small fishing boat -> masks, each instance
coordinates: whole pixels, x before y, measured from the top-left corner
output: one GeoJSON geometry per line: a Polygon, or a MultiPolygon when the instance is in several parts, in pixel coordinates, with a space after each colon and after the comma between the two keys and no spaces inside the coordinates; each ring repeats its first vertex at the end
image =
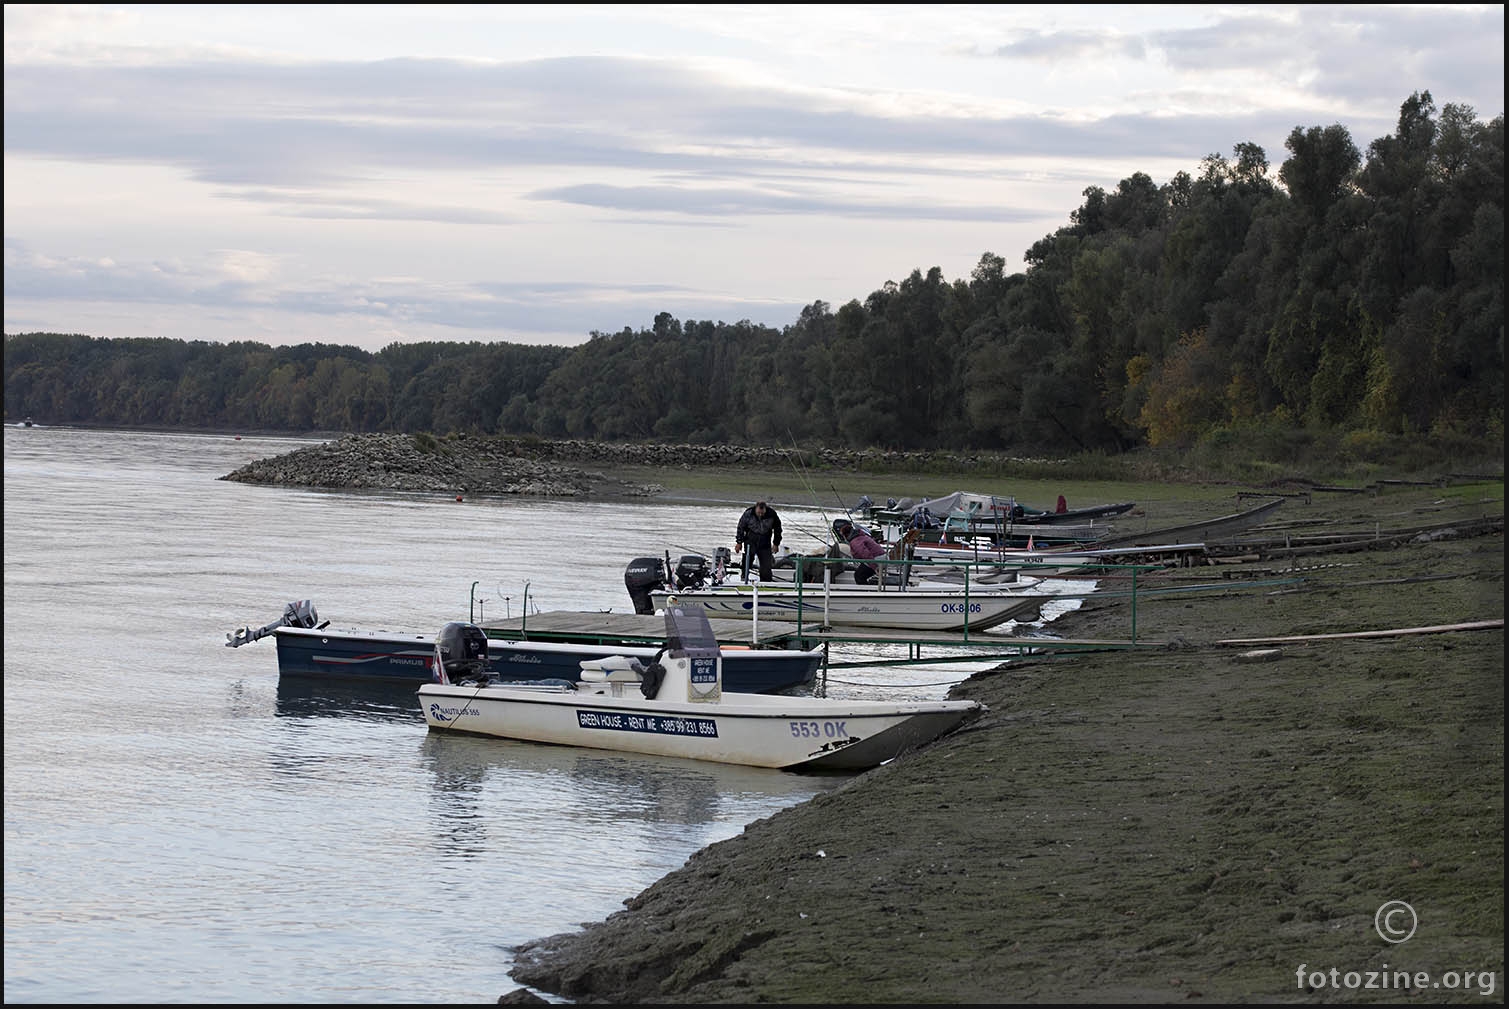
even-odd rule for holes
{"type": "Polygon", "coordinates": [[[645,615],[679,605],[697,605],[718,618],[789,621],[834,626],[938,631],[983,630],[1012,621],[1035,621],[1052,594],[1040,589],[1040,579],[1026,578],[1004,584],[979,586],[940,584],[922,586],[850,585],[728,581],[720,553],[711,569],[701,555],[685,555],[674,569],[657,557],[634,558],[626,568],[625,583],[637,612],[645,615]]]}
{"type": "Polygon", "coordinates": [[[934,525],[954,531],[1001,535],[1017,533],[1019,527],[1025,527],[1021,535],[1053,536],[1058,539],[1090,540],[1106,532],[1104,520],[1129,512],[1136,506],[1134,501],[1069,509],[1061,496],[1058,510],[1051,511],[1026,505],[1012,497],[963,491],[956,491],[947,495],[920,501],[889,499],[884,506],[875,505],[868,497],[862,498],[853,511],[871,523],[892,527],[929,527],[934,525]],[[1074,531],[1042,529],[1042,526],[1075,526],[1074,531]]]}
{"type": "MultiPolygon", "coordinates": [[[[275,631],[280,676],[418,683],[433,678],[434,636],[362,631],[322,631],[284,627],[275,631]]],[[[489,671],[511,680],[577,678],[582,663],[621,654],[648,661],[657,653],[657,647],[619,643],[488,639],[489,671]]],[[[773,647],[757,648],[728,646],[724,652],[727,689],[736,692],[765,693],[812,686],[823,660],[821,645],[806,649],[773,647]]]]}
{"type": "Polygon", "coordinates": [[[956,588],[875,590],[867,587],[833,588],[766,583],[753,585],[731,584],[694,589],[653,590],[649,595],[656,609],[690,605],[703,606],[712,616],[789,621],[836,626],[938,631],[980,631],[1011,621],[1035,621],[1051,596],[1029,588],[1021,592],[956,588]]]}
{"type": "Polygon", "coordinates": [[[857,771],[871,768],[949,732],[986,710],[979,702],[959,700],[899,702],[730,693],[723,689],[723,657],[701,606],[670,606],[665,610],[666,638],[662,658],[649,664],[617,657],[584,664],[579,683],[505,683],[485,674],[486,638],[474,624],[448,624],[436,638],[436,667],[441,682],[422,685],[417,692],[430,731],[452,731],[534,742],[617,750],[796,771],[857,771]]]}
{"type": "MultiPolygon", "coordinates": [[[[275,637],[279,678],[416,685],[434,679],[434,635],[359,629],[337,630],[320,621],[310,600],[287,603],[282,618],[260,629],[243,628],[227,636],[227,646],[237,647],[270,635],[275,637]]],[[[584,662],[619,655],[651,661],[658,651],[655,645],[609,640],[597,634],[574,640],[530,640],[521,636],[487,638],[488,669],[491,673],[509,680],[576,679],[584,662]]],[[[726,688],[735,692],[764,693],[811,687],[824,659],[822,648],[726,647],[726,688]]]]}

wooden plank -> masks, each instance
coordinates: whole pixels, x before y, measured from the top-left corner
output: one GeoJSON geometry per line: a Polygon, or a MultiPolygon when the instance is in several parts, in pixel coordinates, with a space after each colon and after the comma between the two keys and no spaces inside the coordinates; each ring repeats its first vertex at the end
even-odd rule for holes
{"type": "MultiPolygon", "coordinates": [[[[607,641],[656,643],[665,640],[665,616],[606,612],[550,611],[513,619],[479,625],[489,638],[549,641],[607,641]]],[[[753,622],[746,619],[717,618],[709,621],[716,640],[721,644],[753,644],[753,622]]],[[[777,626],[763,620],[759,626],[760,644],[783,644],[796,635],[798,628],[784,623],[777,626]]]]}

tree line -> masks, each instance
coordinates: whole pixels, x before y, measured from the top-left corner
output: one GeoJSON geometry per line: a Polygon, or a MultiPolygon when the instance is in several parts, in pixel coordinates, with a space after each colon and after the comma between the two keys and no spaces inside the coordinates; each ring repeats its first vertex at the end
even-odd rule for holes
{"type": "Polygon", "coordinates": [[[34,333],[5,337],[5,416],[59,423],[302,432],[457,432],[689,443],[810,443],[855,446],[1105,452],[1208,441],[1250,425],[1388,435],[1451,435],[1502,440],[1504,403],[1504,116],[1483,123],[1467,105],[1436,106],[1428,91],[1402,103],[1396,131],[1360,151],[1342,125],[1295,128],[1284,143],[1289,156],[1273,174],[1263,148],[1245,142],[1160,185],[1138,172],[1108,191],[1091,186],[1067,223],[1026,250],[1024,271],[1008,275],[1004,259],[987,251],[967,279],[946,280],[936,266],[840,306],[815,301],[785,328],[656,316],[652,328],[599,333],[575,348],[485,342],[393,344],[377,352],[319,343],[286,346],[34,333]]]}

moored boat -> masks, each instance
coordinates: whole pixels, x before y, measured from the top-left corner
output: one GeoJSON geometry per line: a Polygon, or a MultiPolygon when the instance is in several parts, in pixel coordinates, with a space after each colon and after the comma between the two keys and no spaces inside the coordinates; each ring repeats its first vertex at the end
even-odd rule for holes
{"type": "Polygon", "coordinates": [[[857,771],[873,767],[955,729],[986,709],[974,701],[897,702],[725,693],[722,678],[725,657],[713,637],[705,611],[696,606],[671,606],[665,610],[666,638],[663,659],[649,664],[619,659],[600,660],[583,669],[580,683],[505,684],[480,672],[485,639],[474,625],[448,625],[436,639],[437,666],[442,682],[421,685],[418,692],[427,725],[433,731],[455,731],[543,743],[609,749],[799,771],[857,771]]]}
{"type": "Polygon", "coordinates": [[[790,621],[835,626],[937,631],[983,630],[1011,621],[1035,621],[1052,593],[1040,590],[1040,579],[1027,578],[1004,584],[979,586],[943,584],[897,586],[811,584],[803,582],[761,582],[728,581],[719,555],[710,569],[701,555],[687,555],[672,569],[667,561],[653,557],[634,558],[626,567],[625,582],[637,613],[649,614],[673,605],[700,605],[714,618],[790,621]]]}
{"type": "MultiPolygon", "coordinates": [[[[279,676],[417,683],[428,682],[434,677],[434,636],[383,632],[322,630],[286,626],[275,629],[279,676]]],[[[621,654],[649,662],[658,650],[653,646],[597,642],[573,642],[487,639],[488,671],[509,680],[577,679],[583,662],[621,654]]],[[[773,692],[811,686],[823,662],[821,647],[806,649],[728,647],[725,651],[725,677],[729,691],[754,693],[773,692]]]]}
{"type": "Polygon", "coordinates": [[[790,621],[836,626],[936,631],[984,630],[1011,621],[1035,621],[1051,595],[1028,589],[1020,593],[1001,591],[966,591],[962,589],[903,589],[877,590],[865,588],[832,589],[814,585],[800,586],[770,583],[750,585],[728,584],[701,588],[653,590],[649,596],[657,609],[697,604],[716,617],[790,621]]]}
{"type": "MultiPolygon", "coordinates": [[[[239,647],[270,635],[275,637],[279,677],[403,684],[429,682],[434,676],[434,636],[385,631],[329,629],[329,621],[321,621],[310,599],[287,603],[281,618],[260,628],[245,627],[227,635],[227,647],[239,647]]],[[[572,678],[579,676],[581,662],[618,654],[651,660],[657,649],[643,637],[630,641],[598,633],[557,634],[554,640],[532,640],[520,632],[503,630],[488,638],[489,671],[512,680],[572,678]]],[[[728,646],[727,688],[736,692],[774,692],[807,687],[814,683],[824,657],[820,646],[807,649],[728,646]]]]}

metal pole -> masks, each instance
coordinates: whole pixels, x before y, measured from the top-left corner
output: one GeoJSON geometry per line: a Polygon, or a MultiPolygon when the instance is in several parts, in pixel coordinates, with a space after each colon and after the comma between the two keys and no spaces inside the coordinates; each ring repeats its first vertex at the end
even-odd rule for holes
{"type": "Polygon", "coordinates": [[[965,620],[963,637],[967,644],[969,638],[970,616],[970,607],[969,603],[970,593],[970,577],[972,564],[966,564],[964,575],[964,612],[965,620]]]}
{"type": "Polygon", "coordinates": [[[824,564],[824,602],[823,606],[824,618],[824,626],[831,626],[830,609],[830,591],[832,579],[832,570],[831,566],[824,564]]]}

